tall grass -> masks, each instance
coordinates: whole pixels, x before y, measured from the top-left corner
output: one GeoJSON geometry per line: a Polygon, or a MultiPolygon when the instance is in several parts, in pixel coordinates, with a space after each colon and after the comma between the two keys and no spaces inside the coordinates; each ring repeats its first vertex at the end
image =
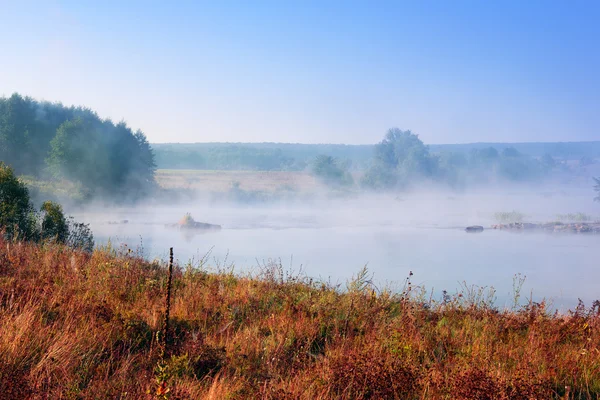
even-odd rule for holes
{"type": "Polygon", "coordinates": [[[600,303],[588,309],[581,305],[567,315],[551,314],[544,304],[531,303],[508,310],[497,310],[485,295],[466,286],[462,293],[444,295],[440,300],[428,299],[408,281],[400,294],[374,287],[366,270],[360,271],[344,290],[285,272],[279,263],[265,265],[257,277],[241,276],[227,270],[211,273],[203,268],[173,267],[169,352],[162,360],[159,334],[163,324],[167,269],[164,264],[142,260],[133,250],[107,248],[86,254],[55,245],[41,246],[0,241],[0,398],[116,398],[381,399],[554,399],[565,398],[592,399],[600,394],[600,303]]]}

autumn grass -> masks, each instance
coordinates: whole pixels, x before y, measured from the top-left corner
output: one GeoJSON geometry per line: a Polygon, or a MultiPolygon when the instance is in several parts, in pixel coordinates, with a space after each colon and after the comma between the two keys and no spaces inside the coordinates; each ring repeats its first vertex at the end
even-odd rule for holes
{"type": "Polygon", "coordinates": [[[279,264],[268,265],[255,277],[237,275],[229,271],[208,272],[205,268],[174,267],[170,330],[164,359],[161,355],[160,340],[167,278],[165,265],[146,261],[130,250],[105,248],[88,254],[53,245],[42,246],[0,241],[0,398],[62,398],[359,399],[595,399],[600,394],[600,320],[598,303],[589,309],[581,306],[566,315],[552,314],[542,304],[530,303],[513,311],[497,309],[469,293],[447,294],[438,301],[426,300],[409,284],[399,293],[374,288],[363,270],[344,290],[284,272],[279,264]]]}

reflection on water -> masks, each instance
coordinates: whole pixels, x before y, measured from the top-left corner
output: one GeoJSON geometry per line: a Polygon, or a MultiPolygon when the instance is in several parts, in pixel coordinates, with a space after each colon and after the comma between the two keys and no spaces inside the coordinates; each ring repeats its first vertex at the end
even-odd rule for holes
{"type": "Polygon", "coordinates": [[[168,248],[173,246],[178,260],[183,263],[193,258],[197,261],[211,250],[210,264],[221,263],[226,259],[240,271],[256,270],[257,266],[270,259],[281,259],[284,269],[301,270],[308,276],[343,283],[365,265],[374,273],[377,286],[388,285],[399,288],[409,271],[413,271],[413,284],[423,285],[438,297],[442,290],[457,291],[464,280],[469,285],[492,286],[497,290],[497,306],[512,304],[513,275],[520,273],[528,276],[521,297],[529,298],[532,290],[534,300],[551,299],[554,307],[561,309],[573,308],[579,297],[588,304],[600,297],[596,285],[600,277],[596,250],[600,242],[599,235],[557,235],[542,233],[513,233],[488,230],[478,234],[465,234],[464,227],[471,224],[492,225],[494,212],[516,209],[526,214],[530,220],[547,221],[557,214],[569,211],[595,211],[586,196],[553,199],[545,197],[542,204],[537,197],[529,198],[522,195],[510,197],[486,196],[441,199],[431,196],[404,197],[402,202],[389,198],[328,202],[317,204],[270,207],[238,207],[195,205],[122,209],[88,213],[77,217],[90,221],[98,244],[110,240],[136,247],[142,242],[146,257],[166,259],[168,248]],[[188,211],[199,221],[223,225],[222,231],[194,235],[164,226],[178,220],[188,211]],[[128,224],[107,224],[110,220],[118,221],[128,219],[128,224]]]}

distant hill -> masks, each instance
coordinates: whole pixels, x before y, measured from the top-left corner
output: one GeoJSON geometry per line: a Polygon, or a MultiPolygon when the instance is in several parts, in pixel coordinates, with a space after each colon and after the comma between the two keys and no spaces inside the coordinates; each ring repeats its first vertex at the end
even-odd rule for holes
{"type": "MultiPolygon", "coordinates": [[[[160,143],[152,144],[156,157],[157,167],[163,169],[203,169],[226,170],[285,170],[292,171],[305,169],[317,155],[326,154],[350,163],[352,169],[361,169],[368,165],[373,153],[375,145],[313,144],[285,143],[272,143],[160,143]]],[[[589,159],[600,158],[600,140],[590,142],[548,142],[526,143],[480,143],[458,144],[434,144],[429,146],[431,153],[468,153],[475,149],[494,147],[499,151],[511,146],[521,153],[536,157],[540,157],[546,154],[558,159],[567,160],[579,160],[584,157],[589,159]]]]}

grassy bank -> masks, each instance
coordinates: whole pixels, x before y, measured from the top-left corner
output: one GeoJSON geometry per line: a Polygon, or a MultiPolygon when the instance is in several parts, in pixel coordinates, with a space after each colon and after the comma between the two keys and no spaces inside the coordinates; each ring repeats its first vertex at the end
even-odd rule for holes
{"type": "Polygon", "coordinates": [[[55,246],[40,246],[0,241],[0,398],[145,398],[384,399],[502,399],[597,398],[600,391],[600,318],[597,306],[591,310],[581,307],[568,315],[550,315],[540,303],[510,311],[496,310],[471,291],[424,302],[415,288],[396,294],[373,288],[364,275],[357,277],[344,292],[311,280],[287,275],[276,265],[264,269],[258,277],[241,277],[225,271],[210,273],[203,270],[176,266],[173,279],[170,332],[164,357],[160,344],[167,276],[165,266],[145,261],[130,251],[99,250],[90,255],[55,246]]]}

